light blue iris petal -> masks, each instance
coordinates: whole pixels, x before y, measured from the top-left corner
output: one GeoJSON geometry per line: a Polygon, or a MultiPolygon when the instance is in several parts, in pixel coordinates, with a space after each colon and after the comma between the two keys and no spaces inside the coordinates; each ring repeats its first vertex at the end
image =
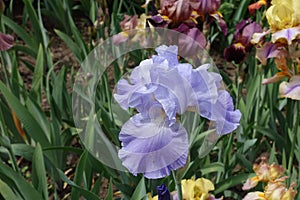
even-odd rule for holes
{"type": "Polygon", "coordinates": [[[173,46],[169,46],[163,45],[161,46],[160,46],[155,49],[158,54],[156,57],[156,55],[152,57],[154,63],[156,64],[160,64],[165,60],[169,61],[168,62],[168,66],[172,67],[178,65],[178,57],[177,59],[178,53],[178,47],[174,45],[173,46]]]}
{"type": "Polygon", "coordinates": [[[188,136],[186,131],[181,124],[177,123],[171,126],[166,122],[164,121],[164,117],[155,119],[143,118],[141,114],[137,114],[124,124],[120,133],[119,138],[123,147],[119,151],[119,156],[124,166],[133,174],[143,173],[148,178],[161,178],[169,175],[171,170],[175,170],[185,165],[188,154],[188,136]]]}
{"type": "Polygon", "coordinates": [[[143,87],[142,85],[138,84],[135,85],[129,84],[127,80],[126,79],[122,79],[118,81],[116,90],[117,90],[115,94],[114,95],[115,100],[116,100],[121,107],[122,108],[125,110],[127,110],[129,107],[129,100],[133,93],[135,91],[141,87],[143,87]]]}
{"type": "MultiPolygon", "coordinates": [[[[234,106],[233,103],[232,98],[228,92],[224,90],[220,90],[219,93],[218,99],[216,103],[214,104],[207,105],[202,107],[204,109],[201,111],[204,113],[205,117],[216,122],[216,129],[217,133],[221,135],[229,133],[236,129],[238,127],[241,116],[241,114],[239,110],[234,110],[234,106]]],[[[203,116],[202,112],[199,115],[203,116]]]]}
{"type": "Polygon", "coordinates": [[[241,114],[239,110],[234,110],[234,106],[233,103],[232,98],[228,92],[224,90],[223,90],[219,92],[219,96],[215,110],[218,111],[216,116],[217,120],[216,121],[217,129],[217,133],[220,134],[226,134],[231,132],[236,129],[239,125],[240,117],[241,119],[241,114]]]}
{"type": "Polygon", "coordinates": [[[154,94],[156,99],[161,103],[166,113],[170,119],[173,117],[172,114],[167,112],[168,108],[171,104],[171,100],[177,106],[175,111],[179,114],[183,114],[186,110],[188,106],[196,105],[196,99],[194,91],[191,86],[191,85],[186,79],[181,76],[175,68],[166,70],[158,67],[151,70],[151,79],[152,83],[156,84],[160,88],[165,88],[156,90],[154,94]],[[168,91],[164,91],[164,89],[167,90],[168,91]]]}

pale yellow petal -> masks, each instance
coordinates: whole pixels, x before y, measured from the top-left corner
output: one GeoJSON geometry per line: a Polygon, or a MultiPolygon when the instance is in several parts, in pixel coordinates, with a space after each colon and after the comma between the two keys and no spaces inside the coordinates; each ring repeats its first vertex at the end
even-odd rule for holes
{"type": "Polygon", "coordinates": [[[195,180],[191,179],[185,180],[187,179],[183,179],[181,182],[182,186],[183,199],[189,200],[194,198],[195,192],[194,193],[195,185],[196,185],[195,180]]]}
{"type": "Polygon", "coordinates": [[[213,191],[215,189],[213,183],[209,180],[204,178],[200,178],[196,180],[196,187],[200,189],[199,190],[203,193],[209,193],[209,191],[213,191]]]}

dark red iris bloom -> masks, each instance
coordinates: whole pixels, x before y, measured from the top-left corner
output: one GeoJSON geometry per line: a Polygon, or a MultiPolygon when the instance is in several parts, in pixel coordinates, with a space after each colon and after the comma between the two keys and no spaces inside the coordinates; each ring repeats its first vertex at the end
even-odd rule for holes
{"type": "Polygon", "coordinates": [[[262,29],[260,25],[250,19],[247,20],[243,20],[236,26],[236,30],[234,34],[234,42],[231,46],[226,48],[224,51],[224,56],[226,60],[230,62],[233,61],[237,64],[242,62],[243,61],[248,51],[249,53],[253,45],[251,44],[251,40],[254,33],[261,33],[262,29]]]}

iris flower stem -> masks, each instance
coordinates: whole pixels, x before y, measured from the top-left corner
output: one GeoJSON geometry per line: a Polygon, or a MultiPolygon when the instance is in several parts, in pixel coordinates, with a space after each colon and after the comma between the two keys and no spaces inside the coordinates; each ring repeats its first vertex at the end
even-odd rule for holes
{"type": "Polygon", "coordinates": [[[288,175],[291,175],[292,166],[293,162],[295,147],[296,140],[297,138],[298,128],[300,120],[299,113],[300,115],[299,110],[299,102],[297,101],[295,102],[296,112],[296,117],[295,124],[294,124],[292,132],[293,136],[292,140],[290,153],[289,157],[288,168],[288,175]]]}
{"type": "Polygon", "coordinates": [[[238,65],[240,64],[236,65],[237,71],[236,77],[237,77],[236,81],[236,85],[237,89],[236,96],[235,108],[239,108],[238,107],[240,92],[240,83],[239,79],[240,71],[240,65],[238,65]]]}
{"type": "Polygon", "coordinates": [[[176,186],[176,188],[178,196],[178,200],[183,200],[182,189],[181,183],[181,179],[176,176],[175,171],[172,171],[172,173],[176,186]]]}
{"type": "MultiPolygon", "coordinates": [[[[258,84],[257,96],[256,101],[255,114],[254,118],[255,116],[254,122],[256,127],[258,124],[258,118],[260,117],[259,114],[260,103],[261,91],[262,84],[258,84]]],[[[259,80],[259,83],[263,82],[262,81],[262,76],[260,72],[258,76],[259,80]]],[[[256,138],[257,131],[255,128],[253,131],[253,138],[256,138]]]]}

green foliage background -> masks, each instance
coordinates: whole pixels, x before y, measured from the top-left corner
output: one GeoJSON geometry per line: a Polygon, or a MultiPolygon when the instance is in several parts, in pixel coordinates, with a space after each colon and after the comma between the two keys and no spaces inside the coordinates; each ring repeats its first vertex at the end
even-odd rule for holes
{"type": "MultiPolygon", "coordinates": [[[[55,37],[59,37],[71,51],[79,64],[97,44],[92,41],[101,41],[121,31],[119,24],[125,15],[143,14],[145,10],[140,6],[146,2],[139,0],[123,0],[117,1],[95,0],[41,0],[33,1],[29,0],[17,1],[6,1],[6,7],[1,17],[0,26],[1,32],[15,35],[15,44],[13,48],[0,54],[1,63],[0,71],[0,199],[71,199],[77,200],[81,197],[91,200],[103,199],[130,199],[135,200],[144,199],[148,192],[156,193],[155,187],[164,182],[172,192],[175,188],[173,177],[157,180],[147,180],[140,175],[136,176],[109,168],[94,158],[84,147],[78,137],[72,114],[72,94],[69,90],[73,83],[79,66],[54,61],[51,49],[55,37]],[[33,75],[30,89],[29,90],[20,73],[20,63],[26,67],[33,75]],[[21,137],[13,118],[13,114],[19,119],[26,134],[26,139],[21,137]],[[78,159],[72,165],[67,164],[69,154],[78,159]],[[42,99],[47,99],[48,109],[43,108],[42,99]],[[94,24],[100,18],[104,20],[95,28],[94,24]],[[34,60],[34,64],[25,59],[23,55],[34,60]],[[89,27],[83,31],[81,27],[89,27]],[[22,16],[18,21],[16,16],[22,16]]],[[[235,105],[242,113],[241,125],[235,133],[220,138],[210,153],[201,159],[197,157],[197,149],[203,140],[203,136],[196,136],[191,148],[191,160],[183,174],[183,178],[204,177],[213,181],[216,187],[214,194],[218,197],[223,196],[227,199],[242,199],[245,194],[241,187],[245,180],[253,175],[252,167],[264,153],[268,154],[270,164],[276,162],[287,169],[288,185],[293,181],[297,182],[296,190],[300,191],[299,181],[300,139],[299,116],[299,102],[279,98],[278,84],[262,86],[263,77],[272,75],[276,70],[272,60],[263,68],[255,58],[254,48],[244,63],[235,66],[235,79],[230,78],[225,70],[231,63],[225,63],[221,71],[225,84],[235,100],[235,105]]],[[[217,25],[212,25],[208,38],[212,45],[219,45],[221,50],[213,52],[222,55],[222,50],[232,42],[235,25],[243,19],[250,17],[265,26],[264,7],[254,16],[249,15],[247,6],[254,1],[246,0],[223,0],[220,9],[229,28],[229,33],[226,37],[221,34],[217,25]]],[[[99,87],[103,98],[96,99],[101,112],[99,121],[108,135],[113,139],[120,129],[111,116],[108,100],[111,99],[109,76],[105,73],[99,87]]],[[[121,62],[114,63],[114,82],[116,83],[125,71],[119,65],[126,66],[132,59],[137,64],[143,59],[141,52],[131,52],[130,59],[126,58],[121,62]]],[[[197,124],[199,132],[203,132],[203,124],[197,124]]]]}

